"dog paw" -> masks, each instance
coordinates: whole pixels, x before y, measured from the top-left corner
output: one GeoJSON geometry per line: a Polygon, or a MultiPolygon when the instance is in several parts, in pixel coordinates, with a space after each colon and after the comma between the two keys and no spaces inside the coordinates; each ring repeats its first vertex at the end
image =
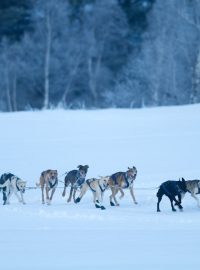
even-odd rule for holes
{"type": "Polygon", "coordinates": [[[75,201],[75,203],[79,203],[81,199],[78,197],[79,198],[75,199],[74,203],[75,201]]]}
{"type": "Polygon", "coordinates": [[[111,207],[112,206],[114,206],[116,205],[112,202],[110,202],[111,207]]]}
{"type": "Polygon", "coordinates": [[[139,203],[136,201],[133,203],[137,205],[139,203]]]}
{"type": "Polygon", "coordinates": [[[101,210],[105,210],[106,208],[103,206],[101,206],[101,210]]]}
{"type": "Polygon", "coordinates": [[[47,200],[47,205],[50,205],[51,203],[51,201],[49,200],[47,200]]]}

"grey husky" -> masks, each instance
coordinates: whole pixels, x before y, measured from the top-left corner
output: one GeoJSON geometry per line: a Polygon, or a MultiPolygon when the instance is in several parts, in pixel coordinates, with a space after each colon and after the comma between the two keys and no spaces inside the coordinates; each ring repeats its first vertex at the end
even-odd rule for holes
{"type": "MultiPolygon", "coordinates": [[[[197,202],[197,206],[200,207],[200,203],[198,197],[195,195],[200,193],[200,180],[196,180],[198,179],[194,180],[188,180],[184,181],[186,182],[186,188],[187,190],[191,195],[197,202]]],[[[182,194],[182,198],[183,198],[186,192],[182,194]]]]}

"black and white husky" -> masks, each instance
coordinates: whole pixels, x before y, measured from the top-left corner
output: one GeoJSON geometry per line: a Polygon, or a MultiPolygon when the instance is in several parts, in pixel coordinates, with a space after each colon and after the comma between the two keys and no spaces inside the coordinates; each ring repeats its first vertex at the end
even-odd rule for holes
{"type": "Polygon", "coordinates": [[[23,199],[23,194],[25,191],[26,185],[26,181],[24,181],[19,178],[11,173],[6,173],[0,176],[0,191],[2,188],[3,192],[3,204],[9,204],[9,200],[13,192],[21,203],[25,204],[24,197],[23,199]],[[20,195],[18,193],[19,191],[20,195]]]}

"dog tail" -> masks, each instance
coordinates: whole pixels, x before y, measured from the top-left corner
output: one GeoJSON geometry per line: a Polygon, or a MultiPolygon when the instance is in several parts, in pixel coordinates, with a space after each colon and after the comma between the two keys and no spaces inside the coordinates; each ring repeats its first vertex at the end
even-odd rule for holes
{"type": "Polygon", "coordinates": [[[163,192],[161,186],[160,186],[158,191],[156,195],[158,196],[156,197],[159,197],[163,195],[163,192]]]}

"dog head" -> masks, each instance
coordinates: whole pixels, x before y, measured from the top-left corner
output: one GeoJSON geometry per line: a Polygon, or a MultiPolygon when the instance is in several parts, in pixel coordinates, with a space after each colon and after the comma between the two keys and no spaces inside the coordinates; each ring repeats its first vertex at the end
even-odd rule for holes
{"type": "Polygon", "coordinates": [[[26,186],[26,181],[19,179],[18,178],[17,185],[18,189],[23,193],[25,192],[26,186]]]}
{"type": "Polygon", "coordinates": [[[51,180],[53,180],[57,179],[58,175],[58,174],[57,170],[49,170],[48,174],[48,178],[51,180]]]}
{"type": "Polygon", "coordinates": [[[100,176],[99,183],[101,187],[101,188],[105,190],[108,186],[108,182],[110,178],[110,176],[100,176]]]}
{"type": "Polygon", "coordinates": [[[133,178],[131,179],[135,179],[137,174],[137,170],[136,167],[132,166],[134,167],[130,168],[128,166],[128,172],[127,170],[128,177],[133,178]]]}
{"type": "Polygon", "coordinates": [[[78,170],[79,168],[79,173],[81,178],[85,178],[86,175],[89,167],[88,165],[83,165],[85,166],[82,165],[77,166],[78,170]]]}

